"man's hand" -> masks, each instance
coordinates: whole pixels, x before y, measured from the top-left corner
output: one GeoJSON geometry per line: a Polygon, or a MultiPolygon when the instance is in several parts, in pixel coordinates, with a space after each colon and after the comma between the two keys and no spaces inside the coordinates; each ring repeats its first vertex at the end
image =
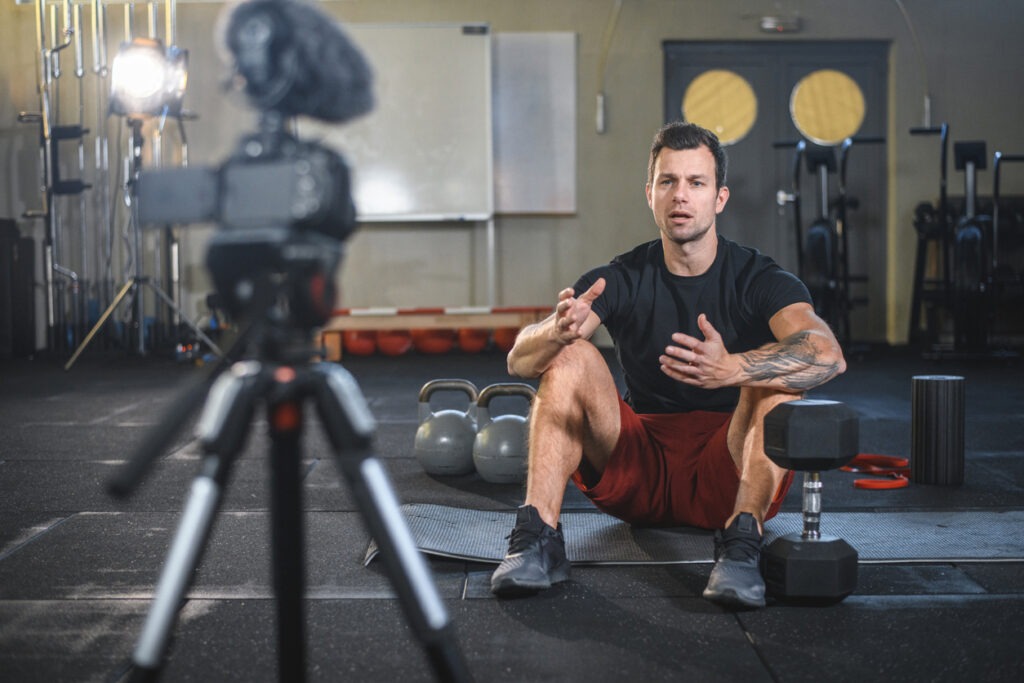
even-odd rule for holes
{"type": "Polygon", "coordinates": [[[700,314],[697,320],[698,326],[705,337],[703,341],[682,333],[674,333],[671,338],[676,345],[667,346],[665,352],[660,358],[661,369],[666,375],[686,384],[703,388],[711,389],[734,385],[741,380],[741,371],[737,359],[729,353],[725,347],[721,336],[708,320],[705,314],[700,314]]]}
{"type": "Polygon", "coordinates": [[[574,297],[574,289],[570,287],[559,292],[555,313],[555,324],[553,332],[554,339],[560,344],[565,345],[571,344],[582,337],[581,328],[588,318],[590,314],[593,302],[604,292],[606,282],[603,278],[599,278],[589,289],[578,297],[574,297]]]}

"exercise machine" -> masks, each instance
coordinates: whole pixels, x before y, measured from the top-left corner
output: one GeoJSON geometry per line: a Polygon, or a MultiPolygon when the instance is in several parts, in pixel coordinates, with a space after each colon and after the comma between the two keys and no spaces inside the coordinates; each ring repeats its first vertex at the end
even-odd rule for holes
{"type": "Polygon", "coordinates": [[[840,143],[838,163],[834,148],[810,144],[805,141],[774,143],[776,148],[794,147],[792,171],[792,193],[781,191],[776,195],[778,205],[792,204],[797,251],[798,274],[810,290],[816,311],[832,328],[843,345],[848,346],[851,341],[850,309],[867,302],[866,297],[854,297],[851,292],[852,283],[866,283],[867,277],[850,273],[849,209],[856,209],[860,203],[848,194],[847,171],[850,150],[855,143],[883,143],[885,138],[875,137],[847,138],[840,143]],[[807,171],[817,179],[817,214],[804,232],[801,204],[801,168],[805,160],[807,171]],[[837,196],[832,198],[829,178],[834,172],[837,176],[837,196]]]}
{"type": "Polygon", "coordinates": [[[937,203],[923,202],[915,207],[914,216],[917,244],[908,337],[910,344],[931,353],[973,356],[992,353],[993,337],[1002,302],[1015,292],[1019,293],[1024,285],[1010,258],[1015,246],[1003,237],[1016,233],[1006,228],[1006,215],[1000,223],[1000,212],[1014,214],[1013,204],[1000,196],[1001,166],[1006,163],[1024,161],[1024,155],[995,153],[992,160],[993,188],[991,207],[979,199],[978,172],[987,168],[986,142],[964,141],[953,144],[954,169],[964,173],[964,195],[962,203],[949,199],[947,185],[950,127],[944,122],[940,127],[910,129],[911,136],[938,135],[940,140],[940,185],[937,203]],[[929,251],[934,246],[936,266],[930,278],[926,272],[929,251]],[[941,334],[951,320],[952,343],[942,341],[941,334]]]}
{"type": "Polygon", "coordinates": [[[1024,162],[1024,154],[1006,154],[997,150],[993,156],[992,168],[993,172],[991,255],[989,291],[992,302],[989,313],[994,324],[998,317],[1000,304],[1017,297],[1017,304],[1009,304],[1014,308],[1024,296],[1024,266],[1020,252],[1021,244],[1021,212],[1019,206],[1008,205],[1002,207],[1003,201],[1001,195],[1001,172],[1003,164],[1024,162]],[[1006,221],[1007,212],[1014,217],[1015,221],[1006,221]],[[1010,258],[1016,254],[1016,263],[1010,258]]]}
{"type": "Polygon", "coordinates": [[[911,136],[939,135],[940,141],[939,177],[940,181],[937,205],[926,202],[919,203],[915,209],[914,227],[917,234],[917,241],[908,340],[912,346],[922,346],[937,342],[938,324],[935,313],[936,309],[942,308],[949,309],[951,288],[950,275],[951,220],[947,190],[948,176],[948,149],[949,125],[945,122],[937,127],[924,127],[910,128],[911,136]],[[926,278],[926,265],[929,246],[934,243],[938,245],[940,270],[938,277],[926,278]],[[921,329],[921,318],[926,303],[931,303],[926,317],[925,330],[921,329]]]}
{"type": "Polygon", "coordinates": [[[987,347],[990,320],[988,313],[989,272],[992,224],[991,217],[979,214],[977,204],[977,171],[986,169],[986,144],[980,141],[954,143],[954,163],[956,170],[964,171],[964,212],[954,228],[953,243],[953,287],[954,347],[955,351],[980,352],[987,347]]]}

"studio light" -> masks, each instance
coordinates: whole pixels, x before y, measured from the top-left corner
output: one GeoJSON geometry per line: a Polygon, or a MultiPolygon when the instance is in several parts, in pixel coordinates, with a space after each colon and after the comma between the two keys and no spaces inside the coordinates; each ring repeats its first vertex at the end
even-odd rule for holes
{"type": "Polygon", "coordinates": [[[111,113],[136,118],[151,116],[180,114],[182,102],[187,83],[188,51],[172,46],[165,50],[161,41],[148,38],[138,38],[122,44],[112,64],[110,109],[111,113]]]}

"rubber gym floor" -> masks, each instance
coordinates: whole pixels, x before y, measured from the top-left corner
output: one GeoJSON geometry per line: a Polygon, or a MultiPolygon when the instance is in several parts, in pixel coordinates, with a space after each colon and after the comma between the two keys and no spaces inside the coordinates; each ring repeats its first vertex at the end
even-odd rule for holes
{"type": "MultiPolygon", "coordinates": [[[[1024,556],[1007,562],[860,564],[858,589],[840,604],[798,607],[776,602],[759,611],[728,611],[701,599],[710,564],[576,567],[570,581],[533,598],[499,601],[489,594],[490,565],[434,558],[428,560],[472,675],[478,681],[761,681],[1023,681],[1024,556]]],[[[104,484],[201,369],[168,360],[100,352],[87,354],[70,370],[45,359],[0,362],[0,681],[124,681],[168,546],[200,459],[189,428],[183,431],[131,499],[110,498],[104,484]]],[[[920,485],[882,491],[855,489],[853,473],[825,473],[823,525],[831,511],[1018,511],[1024,509],[1024,387],[1021,360],[931,361],[904,350],[878,349],[850,359],[848,372],[811,395],[845,401],[861,415],[861,451],[908,457],[911,446],[911,377],[920,374],[956,374],[966,377],[966,461],[964,485],[954,487],[920,485]]],[[[339,476],[317,419],[308,416],[302,453],[306,539],[308,680],[317,681],[429,681],[435,676],[407,623],[381,563],[362,564],[369,541],[358,507],[339,476]]],[[[276,679],[276,617],[270,573],[266,420],[258,410],[247,446],[239,457],[202,562],[179,613],[163,678],[168,681],[263,681],[276,679]]],[[[376,448],[401,501],[508,511],[521,502],[521,486],[488,484],[474,474],[446,479],[427,475],[413,456],[418,390],[429,379],[461,376],[481,386],[507,380],[502,353],[350,357],[342,364],[355,376],[377,420],[376,448]]],[[[783,510],[800,510],[799,486],[793,486],[783,510]]],[[[569,493],[567,506],[584,506],[581,496],[569,493]]]]}

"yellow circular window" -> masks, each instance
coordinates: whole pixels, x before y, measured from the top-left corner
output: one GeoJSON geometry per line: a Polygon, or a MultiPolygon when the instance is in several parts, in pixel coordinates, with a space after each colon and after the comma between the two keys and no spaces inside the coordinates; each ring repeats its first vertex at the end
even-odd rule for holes
{"type": "Polygon", "coordinates": [[[815,71],[802,78],[793,89],[790,98],[790,114],[795,125],[803,136],[820,145],[836,145],[846,138],[854,136],[864,122],[865,102],[861,89],[851,77],[837,70],[825,69],[815,71]]]}
{"type": "Polygon", "coordinates": [[[685,120],[702,126],[714,132],[724,146],[740,141],[750,130],[757,118],[757,98],[748,81],[733,71],[717,69],[703,72],[690,83],[685,92],[682,104],[682,113],[685,120]]]}

